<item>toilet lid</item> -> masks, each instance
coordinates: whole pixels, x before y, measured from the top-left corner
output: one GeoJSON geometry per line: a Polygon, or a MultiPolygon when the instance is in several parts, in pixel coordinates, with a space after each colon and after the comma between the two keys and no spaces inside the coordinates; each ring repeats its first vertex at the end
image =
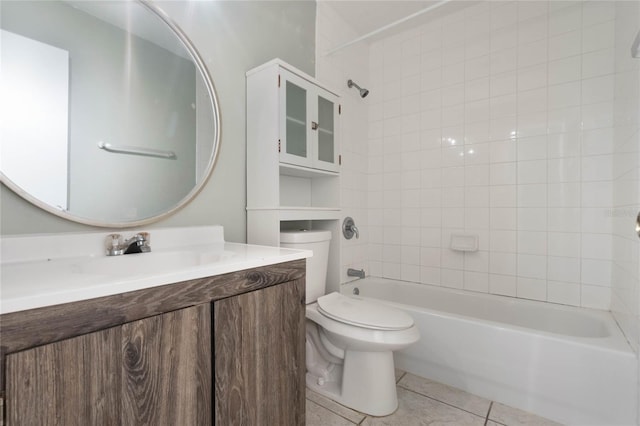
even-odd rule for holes
{"type": "Polygon", "coordinates": [[[319,311],[324,315],[328,317],[341,322],[371,329],[386,330],[400,330],[409,328],[414,324],[413,317],[402,311],[385,305],[360,298],[347,296],[334,292],[321,297],[317,300],[319,311]]]}

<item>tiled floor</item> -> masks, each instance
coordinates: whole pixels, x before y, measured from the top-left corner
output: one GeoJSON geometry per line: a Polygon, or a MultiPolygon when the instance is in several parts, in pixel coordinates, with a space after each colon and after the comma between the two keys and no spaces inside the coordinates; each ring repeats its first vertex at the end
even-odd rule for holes
{"type": "Polygon", "coordinates": [[[461,390],[407,373],[396,371],[399,408],[392,414],[385,417],[373,417],[351,410],[307,389],[306,414],[306,426],[342,426],[365,425],[415,426],[420,425],[447,425],[464,426],[468,425],[489,426],[544,426],[559,425],[554,422],[520,410],[470,394],[461,390]]]}

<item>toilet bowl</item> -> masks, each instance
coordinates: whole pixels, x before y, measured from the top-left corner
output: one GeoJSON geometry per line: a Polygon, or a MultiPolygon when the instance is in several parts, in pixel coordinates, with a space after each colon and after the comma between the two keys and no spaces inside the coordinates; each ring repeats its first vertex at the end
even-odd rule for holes
{"type": "Polygon", "coordinates": [[[306,294],[306,384],[312,390],[350,408],[374,416],[384,416],[393,413],[397,407],[397,400],[393,352],[418,341],[419,333],[411,316],[400,310],[359,297],[342,295],[336,292],[324,295],[325,289],[329,244],[331,237],[330,231],[284,231],[280,233],[282,247],[313,250],[313,257],[307,259],[306,294]]]}

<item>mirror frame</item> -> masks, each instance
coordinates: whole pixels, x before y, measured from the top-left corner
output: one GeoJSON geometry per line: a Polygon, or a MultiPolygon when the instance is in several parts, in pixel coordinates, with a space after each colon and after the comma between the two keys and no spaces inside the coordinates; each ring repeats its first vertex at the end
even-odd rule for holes
{"type": "Polygon", "coordinates": [[[59,210],[33,196],[13,182],[0,169],[0,182],[24,199],[37,207],[54,215],[73,222],[97,227],[110,228],[130,228],[150,224],[171,216],[184,207],[196,197],[208,182],[212,174],[219,153],[221,138],[221,128],[220,107],[213,82],[206,66],[199,53],[191,41],[177,24],[160,8],[147,0],[134,0],[140,5],[159,18],[171,30],[188,52],[202,77],[210,99],[213,114],[214,138],[212,152],[206,169],[200,182],[196,184],[190,192],[176,204],[164,212],[157,215],[133,221],[121,222],[113,222],[101,221],[74,215],[66,210],[59,210]]]}

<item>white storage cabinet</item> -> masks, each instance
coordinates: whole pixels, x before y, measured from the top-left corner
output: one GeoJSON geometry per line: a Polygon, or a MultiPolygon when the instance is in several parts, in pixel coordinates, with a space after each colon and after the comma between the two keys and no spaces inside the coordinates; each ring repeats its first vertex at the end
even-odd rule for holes
{"type": "Polygon", "coordinates": [[[300,227],[331,230],[333,236],[331,244],[327,284],[339,285],[340,217],[340,170],[339,117],[341,110],[338,95],[307,74],[278,59],[275,59],[247,72],[247,243],[254,244],[280,246],[280,229],[296,229],[300,227]]]}

